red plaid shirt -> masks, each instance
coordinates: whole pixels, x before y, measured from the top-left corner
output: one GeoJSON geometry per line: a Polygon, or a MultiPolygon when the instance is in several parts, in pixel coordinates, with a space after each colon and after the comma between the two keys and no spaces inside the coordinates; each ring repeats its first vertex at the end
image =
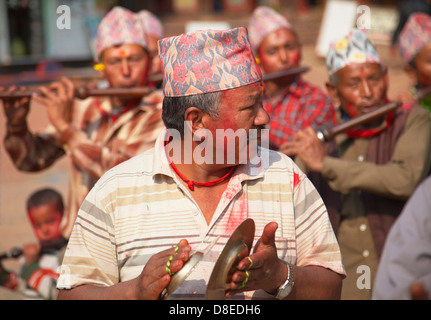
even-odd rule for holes
{"type": "Polygon", "coordinates": [[[269,134],[269,140],[271,148],[278,148],[285,142],[290,140],[296,132],[309,126],[315,129],[333,123],[335,112],[334,106],[328,96],[319,88],[311,85],[300,78],[299,78],[285,89],[283,93],[273,102],[269,101],[268,97],[264,97],[263,105],[270,117],[270,123],[268,124],[269,134]]]}

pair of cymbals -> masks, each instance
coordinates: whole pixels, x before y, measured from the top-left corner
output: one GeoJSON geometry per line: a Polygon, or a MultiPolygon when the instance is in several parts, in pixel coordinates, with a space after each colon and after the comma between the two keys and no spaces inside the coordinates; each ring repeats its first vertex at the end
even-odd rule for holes
{"type": "MultiPolygon", "coordinates": [[[[246,219],[235,229],[222,251],[212,271],[207,287],[205,297],[206,300],[224,300],[226,291],[229,287],[229,284],[239,262],[244,258],[250,254],[255,232],[255,222],[251,219],[246,219]]],[[[164,296],[165,299],[176,290],[191,273],[195,269],[198,264],[210,250],[218,238],[203,251],[199,251],[194,253],[179,272],[174,275],[170,283],[164,296]]]]}

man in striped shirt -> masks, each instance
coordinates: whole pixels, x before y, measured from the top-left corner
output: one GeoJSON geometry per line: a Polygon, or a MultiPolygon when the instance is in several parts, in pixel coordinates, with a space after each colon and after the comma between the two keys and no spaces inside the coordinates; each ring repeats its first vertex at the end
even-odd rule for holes
{"type": "Polygon", "coordinates": [[[163,119],[167,128],[159,136],[154,148],[111,169],[100,179],[82,204],[66,252],[58,282],[59,299],[158,299],[169,284],[172,278],[185,264],[194,250],[204,249],[215,240],[214,245],[170,298],[203,298],[210,275],[221,252],[235,229],[247,218],[253,219],[256,225],[254,251],[239,262],[225,293],[227,297],[247,299],[289,298],[294,299],[334,299],[339,298],[344,271],[338,246],[323,202],[313,186],[291,159],[280,153],[256,147],[262,130],[268,121],[268,115],[262,107],[262,77],[250,48],[245,27],[222,31],[206,30],[163,39],[159,43],[159,50],[164,69],[164,86],[163,119]],[[229,131],[249,134],[244,144],[238,143],[231,149],[224,144],[230,141],[229,131]],[[215,138],[220,131],[226,134],[221,142],[215,138]],[[234,161],[228,161],[220,155],[229,157],[232,152],[234,161]],[[245,152],[247,161],[238,161],[245,152]],[[194,139],[186,139],[191,132],[194,139]]]}

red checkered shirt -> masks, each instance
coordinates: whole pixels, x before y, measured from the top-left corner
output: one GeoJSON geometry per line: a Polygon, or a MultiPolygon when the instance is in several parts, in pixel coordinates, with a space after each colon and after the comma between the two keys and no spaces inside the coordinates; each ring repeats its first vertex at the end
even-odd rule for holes
{"type": "Polygon", "coordinates": [[[299,78],[285,89],[281,95],[272,103],[266,96],[263,103],[265,110],[269,113],[270,121],[268,125],[270,147],[277,149],[285,142],[290,140],[296,132],[310,126],[316,129],[333,123],[335,115],[335,109],[329,97],[319,88],[311,85],[300,78],[299,78]]]}

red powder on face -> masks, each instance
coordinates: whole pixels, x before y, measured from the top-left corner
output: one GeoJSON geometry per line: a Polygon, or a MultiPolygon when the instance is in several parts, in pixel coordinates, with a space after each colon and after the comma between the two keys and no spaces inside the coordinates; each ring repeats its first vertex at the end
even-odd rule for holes
{"type": "Polygon", "coordinates": [[[292,54],[291,58],[291,62],[293,66],[298,66],[301,58],[301,54],[299,50],[298,50],[292,54]]]}
{"type": "Polygon", "coordinates": [[[266,60],[262,52],[262,50],[260,46],[257,51],[260,61],[261,65],[265,65],[266,64],[266,60]]]}
{"type": "Polygon", "coordinates": [[[366,69],[363,67],[360,68],[360,73],[361,77],[367,76],[366,75],[366,69]]]}
{"type": "Polygon", "coordinates": [[[125,56],[126,58],[127,54],[126,50],[122,49],[120,51],[120,56],[124,58],[125,56]]]}
{"type": "Polygon", "coordinates": [[[346,107],[346,111],[349,115],[349,116],[353,118],[357,116],[357,112],[356,108],[355,108],[353,103],[349,102],[350,103],[347,103],[346,107]]]}
{"type": "Polygon", "coordinates": [[[274,32],[277,38],[280,38],[283,34],[284,30],[282,29],[278,29],[274,32]]]}

